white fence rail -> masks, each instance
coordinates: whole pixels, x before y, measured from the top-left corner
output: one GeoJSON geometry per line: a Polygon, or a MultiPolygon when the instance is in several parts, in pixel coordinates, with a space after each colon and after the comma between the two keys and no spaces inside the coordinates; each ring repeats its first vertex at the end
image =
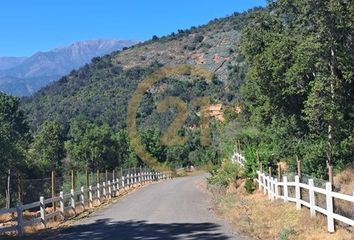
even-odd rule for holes
{"type": "MultiPolygon", "coordinates": [[[[264,192],[272,202],[276,199],[282,199],[286,202],[295,202],[297,210],[300,210],[302,206],[309,208],[311,217],[315,216],[317,211],[327,217],[327,227],[329,232],[335,232],[335,220],[342,222],[351,226],[354,226],[354,220],[336,213],[334,211],[334,202],[336,199],[349,202],[354,205],[354,190],[352,195],[348,195],[336,192],[333,191],[331,182],[326,182],[326,188],[314,187],[314,179],[309,179],[307,183],[300,183],[300,176],[295,176],[295,182],[289,182],[287,176],[283,176],[282,181],[278,181],[278,179],[257,171],[257,177],[256,181],[258,182],[259,190],[264,192]],[[326,209],[325,209],[315,204],[318,202],[318,194],[325,195],[326,209]],[[301,190],[307,189],[309,202],[302,198],[301,190]],[[295,188],[295,197],[290,197],[289,195],[290,189],[288,188],[295,188]]],[[[236,151],[232,157],[232,162],[244,166],[245,159],[246,158],[236,151]]]]}
{"type": "Polygon", "coordinates": [[[257,173],[258,177],[256,180],[259,185],[259,190],[264,192],[265,195],[268,195],[268,198],[272,201],[276,199],[282,199],[286,202],[292,202],[296,203],[296,209],[300,210],[302,206],[304,206],[310,209],[310,216],[314,217],[317,211],[327,217],[327,227],[329,232],[335,232],[335,220],[342,222],[351,226],[354,226],[354,220],[344,216],[338,214],[334,212],[334,207],[333,203],[335,199],[347,201],[354,205],[354,191],[352,195],[346,195],[341,193],[333,192],[332,189],[332,184],[328,182],[326,184],[326,188],[321,188],[315,187],[313,179],[309,179],[307,184],[305,183],[301,183],[299,176],[295,176],[295,182],[288,182],[287,176],[283,176],[281,183],[276,178],[268,176],[265,174],[258,171],[257,173]],[[325,195],[326,203],[326,209],[325,209],[317,205],[316,206],[317,194],[325,195]],[[301,198],[301,189],[307,189],[309,197],[309,202],[301,198]],[[295,188],[295,197],[289,197],[289,187],[295,188]]]}
{"type": "Polygon", "coordinates": [[[242,166],[244,166],[245,157],[240,154],[241,153],[235,152],[232,157],[231,160],[233,163],[237,163],[241,165],[242,166]]]}
{"type": "Polygon", "coordinates": [[[17,231],[18,236],[22,236],[24,232],[24,227],[33,225],[39,223],[46,227],[48,221],[56,217],[60,217],[61,219],[65,220],[66,213],[68,210],[72,210],[76,216],[76,207],[81,206],[85,210],[93,207],[93,202],[97,201],[99,206],[102,201],[119,196],[119,190],[124,188],[133,186],[135,184],[143,185],[150,182],[155,181],[163,180],[171,178],[171,173],[167,172],[160,173],[158,172],[143,172],[135,174],[128,174],[126,175],[108,182],[98,183],[97,186],[81,187],[79,191],[75,191],[71,189],[70,193],[60,192],[59,196],[52,198],[45,199],[41,196],[39,200],[40,201],[24,205],[18,203],[16,207],[0,209],[0,215],[5,214],[14,214],[17,216],[16,221],[16,225],[6,226],[0,227],[0,235],[5,234],[3,233],[17,231]],[[23,212],[26,210],[33,209],[35,208],[39,209],[39,217],[24,221],[23,212]],[[53,202],[59,203],[56,211],[48,214],[46,210],[46,205],[50,204],[53,202]]]}

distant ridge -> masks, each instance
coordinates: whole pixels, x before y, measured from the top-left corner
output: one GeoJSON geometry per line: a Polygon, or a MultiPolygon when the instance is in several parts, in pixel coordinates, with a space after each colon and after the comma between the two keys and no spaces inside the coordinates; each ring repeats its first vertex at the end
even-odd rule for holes
{"type": "Polygon", "coordinates": [[[39,89],[43,87],[76,69],[90,62],[92,58],[105,55],[121,49],[127,47],[131,46],[137,43],[136,41],[124,40],[89,40],[87,41],[79,41],[65,47],[56,48],[47,52],[38,52],[30,57],[0,57],[0,90],[13,95],[20,96],[27,96],[32,94],[39,89]]]}

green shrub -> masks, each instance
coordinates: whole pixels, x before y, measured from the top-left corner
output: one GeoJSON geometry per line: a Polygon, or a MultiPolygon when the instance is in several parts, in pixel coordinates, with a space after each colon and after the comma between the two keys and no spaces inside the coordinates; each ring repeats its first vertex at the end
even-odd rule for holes
{"type": "Polygon", "coordinates": [[[253,179],[249,178],[246,178],[245,185],[245,189],[247,192],[248,193],[253,193],[255,189],[255,185],[254,184],[253,179]]]}
{"type": "Polygon", "coordinates": [[[208,179],[209,183],[222,186],[227,186],[231,183],[235,183],[236,181],[242,177],[242,172],[240,167],[238,164],[234,164],[230,161],[224,161],[220,167],[216,169],[215,167],[211,172],[212,176],[208,179]]]}
{"type": "Polygon", "coordinates": [[[290,228],[291,229],[286,228],[282,228],[280,231],[278,238],[280,240],[286,240],[290,239],[291,235],[295,235],[296,233],[296,231],[294,229],[290,228]]]}

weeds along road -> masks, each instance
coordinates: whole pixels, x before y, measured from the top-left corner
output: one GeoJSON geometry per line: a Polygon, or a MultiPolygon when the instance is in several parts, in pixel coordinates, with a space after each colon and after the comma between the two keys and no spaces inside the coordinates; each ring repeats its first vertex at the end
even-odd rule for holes
{"type": "Polygon", "coordinates": [[[230,226],[217,218],[210,211],[210,199],[207,193],[201,191],[201,186],[206,179],[205,175],[197,175],[199,176],[184,177],[165,181],[147,186],[126,196],[118,202],[111,205],[104,209],[99,210],[88,218],[80,221],[68,228],[56,233],[47,239],[58,240],[70,239],[74,240],[83,239],[101,240],[116,239],[148,239],[155,240],[196,239],[194,240],[209,239],[223,240],[230,239],[250,239],[232,231],[230,226]]]}

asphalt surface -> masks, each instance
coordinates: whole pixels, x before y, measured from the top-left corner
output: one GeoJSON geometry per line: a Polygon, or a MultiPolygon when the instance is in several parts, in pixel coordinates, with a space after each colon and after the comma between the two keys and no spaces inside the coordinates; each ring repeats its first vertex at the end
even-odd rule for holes
{"type": "Polygon", "coordinates": [[[83,239],[102,240],[120,239],[165,240],[188,239],[196,240],[205,239],[227,240],[225,239],[241,239],[243,240],[250,239],[233,231],[230,226],[218,218],[209,210],[210,206],[209,196],[201,190],[200,184],[205,180],[205,175],[189,177],[178,178],[150,185],[143,188],[126,196],[118,202],[106,208],[99,210],[86,219],[81,220],[72,226],[57,233],[48,239],[57,240],[76,240],[83,239]]]}

